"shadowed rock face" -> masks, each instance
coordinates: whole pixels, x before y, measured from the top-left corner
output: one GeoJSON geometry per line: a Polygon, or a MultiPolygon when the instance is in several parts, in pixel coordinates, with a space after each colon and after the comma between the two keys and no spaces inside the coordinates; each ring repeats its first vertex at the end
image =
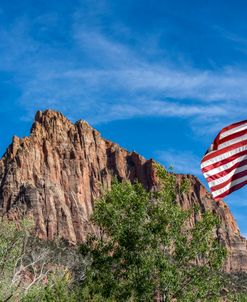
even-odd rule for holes
{"type": "MultiPolygon", "coordinates": [[[[106,189],[110,188],[113,177],[117,177],[120,180],[128,179],[132,181],[139,180],[148,191],[157,185],[157,180],[154,161],[146,159],[134,152],[128,152],[116,144],[102,138],[99,133],[84,121],[79,121],[74,125],[60,113],[49,110],[43,112],[37,112],[30,136],[22,139],[15,137],[0,162],[0,207],[2,212],[12,218],[16,219],[23,214],[33,215],[36,225],[36,232],[39,237],[45,239],[53,239],[57,236],[64,238],[73,243],[82,241],[91,227],[88,223],[88,219],[93,209],[93,201],[100,196],[102,187],[106,189]]],[[[216,203],[197,178],[191,175],[177,175],[178,183],[184,178],[189,178],[191,183],[190,192],[183,195],[178,202],[185,209],[198,204],[202,211],[208,210],[212,211],[222,219],[221,228],[217,230],[217,237],[224,242],[230,252],[226,265],[226,271],[247,271],[247,240],[241,236],[235,221],[226,204],[222,201],[216,203]]]]}

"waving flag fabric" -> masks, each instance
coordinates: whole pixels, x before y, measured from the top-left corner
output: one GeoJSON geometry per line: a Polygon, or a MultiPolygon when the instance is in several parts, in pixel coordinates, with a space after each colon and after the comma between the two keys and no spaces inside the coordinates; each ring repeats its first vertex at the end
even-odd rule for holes
{"type": "Polygon", "coordinates": [[[201,163],[201,167],[203,174],[207,181],[211,190],[215,200],[219,200],[247,184],[247,120],[230,125],[224,128],[219,133],[203,158],[201,163]]]}

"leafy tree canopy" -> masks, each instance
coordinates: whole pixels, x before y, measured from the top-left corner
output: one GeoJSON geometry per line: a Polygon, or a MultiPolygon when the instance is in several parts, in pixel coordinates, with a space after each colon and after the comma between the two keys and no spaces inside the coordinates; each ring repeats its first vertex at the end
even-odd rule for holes
{"type": "Polygon", "coordinates": [[[160,166],[157,166],[160,183],[160,190],[147,192],[140,183],[132,184],[126,181],[121,183],[115,181],[111,191],[105,193],[103,197],[96,202],[92,220],[98,228],[98,233],[89,235],[86,243],[81,246],[81,252],[90,262],[85,278],[83,288],[83,297],[85,301],[171,301],[175,299],[179,301],[213,301],[218,299],[223,285],[221,274],[221,269],[226,256],[226,251],[215,239],[215,229],[219,223],[218,219],[210,213],[201,214],[195,209],[184,211],[178,206],[175,200],[180,197],[189,187],[189,182],[184,182],[178,185],[174,175],[168,172],[160,166]],[[199,216],[198,222],[194,224],[193,215],[199,216]]]}

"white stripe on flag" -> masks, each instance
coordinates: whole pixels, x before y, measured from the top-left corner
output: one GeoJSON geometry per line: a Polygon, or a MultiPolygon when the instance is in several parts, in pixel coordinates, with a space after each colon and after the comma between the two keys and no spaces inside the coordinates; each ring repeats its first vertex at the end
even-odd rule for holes
{"type": "Polygon", "coordinates": [[[245,134],[243,135],[238,137],[231,140],[229,140],[223,143],[218,145],[218,149],[222,149],[223,148],[231,145],[242,141],[242,140],[246,140],[247,138],[247,134],[245,134]]]}
{"type": "Polygon", "coordinates": [[[230,179],[231,179],[232,176],[237,173],[242,172],[246,170],[247,170],[247,165],[243,165],[245,166],[242,166],[233,170],[225,176],[222,177],[212,181],[208,183],[210,187],[214,187],[213,186],[221,184],[225,182],[230,179]]]}
{"type": "Polygon", "coordinates": [[[247,155],[242,155],[244,156],[241,156],[235,159],[230,162],[215,168],[203,173],[204,177],[207,178],[214,175],[219,173],[230,168],[235,165],[235,164],[240,162],[246,159],[247,159],[247,155]]]}
{"type": "Polygon", "coordinates": [[[216,137],[213,143],[213,149],[209,150],[208,151],[203,158],[201,163],[201,167],[203,174],[208,182],[210,188],[214,198],[218,200],[243,186],[247,183],[247,120],[227,126],[221,130],[216,137]]]}
{"type": "Polygon", "coordinates": [[[218,156],[216,156],[206,161],[201,163],[201,168],[203,168],[210,165],[215,164],[217,162],[221,161],[241,152],[247,150],[247,145],[245,145],[237,148],[224,153],[218,156]]]}
{"type": "Polygon", "coordinates": [[[221,189],[217,190],[212,192],[214,198],[215,197],[216,197],[222,194],[228,190],[229,189],[236,185],[241,183],[247,180],[247,175],[243,177],[235,180],[231,182],[221,189]]]}
{"type": "Polygon", "coordinates": [[[247,123],[243,124],[239,126],[233,128],[227,131],[221,133],[220,135],[220,139],[221,139],[237,132],[247,129],[247,123]]]}

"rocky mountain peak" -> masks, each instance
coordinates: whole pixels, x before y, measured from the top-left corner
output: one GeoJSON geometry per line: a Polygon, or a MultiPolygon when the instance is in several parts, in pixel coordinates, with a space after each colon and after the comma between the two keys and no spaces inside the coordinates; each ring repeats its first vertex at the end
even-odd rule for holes
{"type": "MultiPolygon", "coordinates": [[[[52,110],[37,111],[30,135],[22,139],[14,136],[11,144],[0,162],[0,209],[3,214],[13,219],[17,219],[22,215],[32,215],[35,221],[37,234],[40,238],[53,240],[57,236],[68,240],[72,243],[80,242],[85,238],[87,233],[92,227],[88,221],[93,210],[94,200],[100,196],[102,188],[110,189],[113,177],[123,180],[128,179],[132,181],[139,180],[148,191],[157,185],[155,163],[152,159],[147,160],[135,152],[129,152],[118,145],[102,138],[99,132],[91,127],[87,122],[81,120],[74,124],[60,113],[52,110]]],[[[197,178],[191,175],[176,175],[178,182],[185,178],[190,180],[191,186],[190,191],[177,201],[185,209],[195,205],[199,206],[202,212],[206,210],[211,211],[221,219],[221,228],[217,230],[218,239],[224,242],[229,251],[229,255],[226,265],[226,271],[247,271],[247,242],[240,234],[236,223],[227,205],[222,201],[216,203],[211,196],[197,178]]]]}

